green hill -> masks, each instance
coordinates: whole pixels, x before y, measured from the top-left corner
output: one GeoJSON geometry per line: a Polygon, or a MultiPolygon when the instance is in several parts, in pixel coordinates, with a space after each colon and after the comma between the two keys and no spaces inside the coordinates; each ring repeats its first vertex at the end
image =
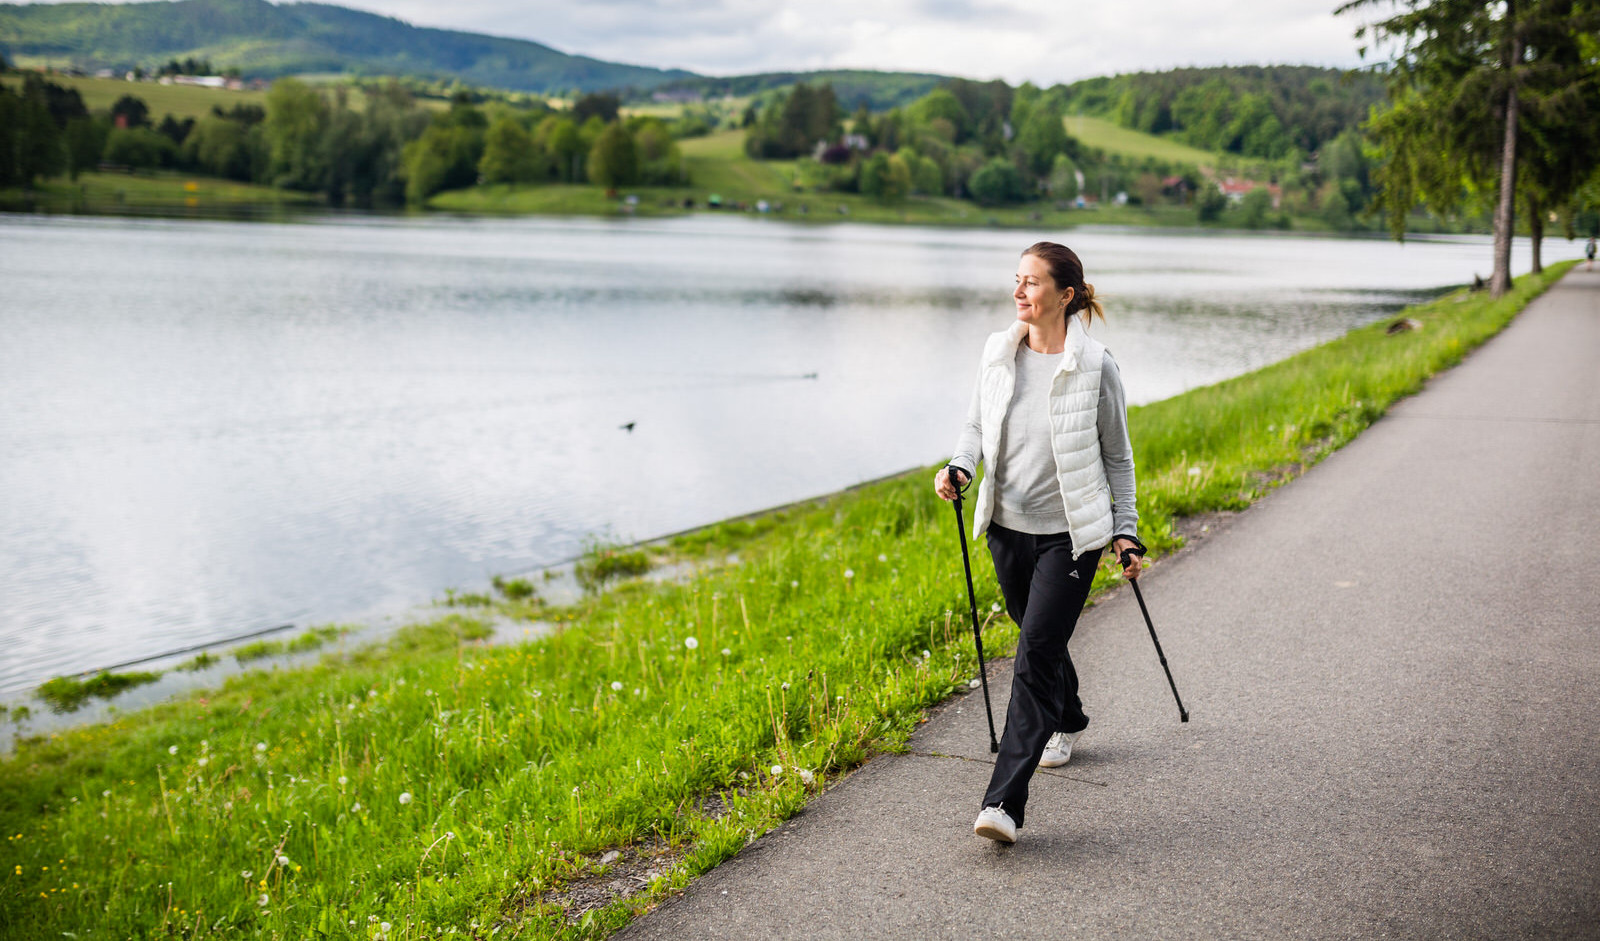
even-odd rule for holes
{"type": "Polygon", "coordinates": [[[663,85],[657,90],[668,93],[678,92],[701,95],[708,98],[728,96],[747,97],[805,82],[813,86],[831,85],[841,106],[849,111],[864,103],[874,112],[907,105],[949,81],[950,77],[936,74],[863,70],[824,70],[809,72],[776,72],[724,77],[698,77],[676,80],[663,85]]]}
{"type": "Polygon", "coordinates": [[[178,0],[174,2],[124,3],[0,4],[0,52],[13,63],[85,69],[155,67],[172,59],[208,59],[218,68],[237,67],[247,77],[271,78],[288,74],[321,72],[454,78],[473,85],[537,92],[657,86],[670,81],[697,77],[693,73],[620,64],[566,54],[534,42],[416,26],[397,19],[317,2],[274,5],[263,0],[178,0]]]}

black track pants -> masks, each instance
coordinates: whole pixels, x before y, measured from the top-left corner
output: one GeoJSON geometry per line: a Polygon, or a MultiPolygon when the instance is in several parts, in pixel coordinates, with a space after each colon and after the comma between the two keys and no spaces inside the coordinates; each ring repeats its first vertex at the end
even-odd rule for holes
{"type": "Polygon", "coordinates": [[[1066,533],[1043,535],[1021,533],[991,524],[987,530],[988,544],[1010,617],[1021,626],[1010,699],[996,765],[982,806],[1000,805],[1020,828],[1023,824],[1029,781],[1053,732],[1079,732],[1089,724],[1078,695],[1078,678],[1068,652],[1068,643],[1089,593],[1101,550],[1089,550],[1073,561],[1071,539],[1066,533]]]}

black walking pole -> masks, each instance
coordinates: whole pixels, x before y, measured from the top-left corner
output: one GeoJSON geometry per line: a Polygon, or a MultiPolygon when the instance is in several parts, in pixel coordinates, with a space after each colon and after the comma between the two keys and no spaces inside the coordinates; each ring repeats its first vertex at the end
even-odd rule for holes
{"type": "MultiPolygon", "coordinates": [[[[1154,644],[1180,712],[1181,722],[1186,722],[1190,719],[1181,701],[1156,633],[1136,578],[1129,580],[1132,585],[1151,638],[1154,644]]],[[[1120,559],[1125,569],[1132,564],[1133,557],[1143,555],[1130,547],[1121,553],[1120,559]]]]}
{"type": "Polygon", "coordinates": [[[957,486],[957,473],[965,479],[966,473],[953,466],[946,466],[952,487],[957,491],[953,503],[960,537],[972,625],[980,671],[980,679],[983,690],[991,740],[991,753],[998,753],[999,747],[996,737],[985,666],[980,626],[976,609],[976,603],[966,539],[962,506],[962,495],[967,487],[957,486]]]}

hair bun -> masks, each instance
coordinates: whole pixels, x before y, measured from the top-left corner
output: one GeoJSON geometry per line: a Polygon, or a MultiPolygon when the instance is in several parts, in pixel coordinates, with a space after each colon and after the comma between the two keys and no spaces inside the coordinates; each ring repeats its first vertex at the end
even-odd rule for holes
{"type": "Polygon", "coordinates": [[[1083,294],[1084,300],[1082,311],[1084,315],[1086,327],[1096,317],[1103,321],[1105,320],[1103,306],[1096,296],[1094,285],[1085,281],[1083,294]]]}

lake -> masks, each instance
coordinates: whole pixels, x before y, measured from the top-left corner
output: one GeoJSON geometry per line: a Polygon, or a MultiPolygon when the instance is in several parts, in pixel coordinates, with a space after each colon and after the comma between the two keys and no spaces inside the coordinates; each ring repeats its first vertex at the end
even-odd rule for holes
{"type": "MultiPolygon", "coordinates": [[[[1392,241],[1127,230],[1044,232],[791,224],[746,217],[701,216],[662,221],[329,217],[284,224],[0,216],[0,696],[15,695],[49,677],[286,623],[370,620],[439,597],[447,587],[481,590],[492,575],[525,572],[578,555],[589,541],[645,539],[811,496],[944,458],[955,441],[984,336],[1013,319],[1009,295],[1018,252],[1037,237],[1055,237],[1078,250],[1110,320],[1093,328],[1118,357],[1132,402],[1152,401],[1261,366],[1490,271],[1487,237],[1392,241]]],[[[1546,258],[1577,257],[1580,245],[1548,239],[1546,258]]]]}

